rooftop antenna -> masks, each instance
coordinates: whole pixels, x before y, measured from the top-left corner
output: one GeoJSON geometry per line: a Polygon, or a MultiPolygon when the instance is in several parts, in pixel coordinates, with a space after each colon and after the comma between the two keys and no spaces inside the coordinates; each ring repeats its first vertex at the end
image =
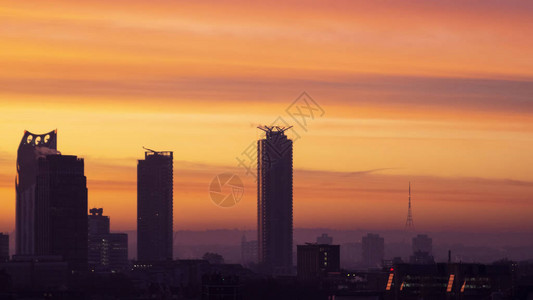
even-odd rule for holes
{"type": "Polygon", "coordinates": [[[162,156],[166,156],[172,158],[173,156],[173,151],[158,151],[151,149],[147,148],[143,146],[142,148],[148,151],[146,152],[145,153],[145,158],[149,156],[158,156],[156,157],[162,156]]]}
{"type": "Polygon", "coordinates": [[[266,132],[282,132],[282,133],[293,127],[294,126],[274,126],[260,125],[262,126],[257,126],[257,128],[266,132]]]}
{"type": "Polygon", "coordinates": [[[410,181],[409,183],[409,195],[408,210],[407,221],[406,219],[405,230],[408,231],[413,230],[414,228],[414,224],[412,215],[411,204],[411,194],[410,181]]]}
{"type": "Polygon", "coordinates": [[[143,146],[142,148],[149,151],[154,153],[158,153],[159,152],[145,147],[143,146]]]}

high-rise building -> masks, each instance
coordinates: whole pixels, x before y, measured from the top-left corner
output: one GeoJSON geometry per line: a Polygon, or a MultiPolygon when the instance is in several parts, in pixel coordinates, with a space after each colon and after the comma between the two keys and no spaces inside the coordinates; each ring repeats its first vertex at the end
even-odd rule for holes
{"type": "Polygon", "coordinates": [[[92,208],[88,217],[88,234],[93,236],[106,234],[110,234],[110,218],[103,215],[103,208],[92,208]]]}
{"type": "Polygon", "coordinates": [[[173,256],[173,163],[173,152],[169,151],[155,151],[147,149],[144,160],[139,160],[137,170],[137,239],[138,261],[151,261],[172,260],[173,256]]]}
{"type": "Polygon", "coordinates": [[[38,158],[51,154],[58,154],[57,147],[57,131],[53,131],[43,134],[34,134],[24,130],[24,134],[18,148],[17,157],[16,197],[16,231],[15,252],[19,255],[31,255],[35,254],[35,243],[36,193],[35,189],[36,185],[38,166],[38,158]]]}
{"type": "Polygon", "coordinates": [[[96,271],[120,271],[125,269],[128,265],[128,235],[125,233],[110,233],[110,221],[108,216],[103,216],[103,208],[94,208],[90,210],[90,214],[88,217],[88,225],[89,229],[88,240],[89,246],[88,259],[89,269],[96,271]]]}
{"type": "Polygon", "coordinates": [[[64,155],[47,155],[38,159],[35,193],[35,255],[59,255],[68,263],[70,270],[87,270],[88,243],[87,194],[86,178],[84,174],[84,161],[76,156],[64,155]]]}
{"type": "Polygon", "coordinates": [[[329,234],[323,233],[322,235],[316,238],[317,245],[318,244],[324,244],[329,245],[333,243],[333,238],[328,235],[329,234]]]}
{"type": "Polygon", "coordinates": [[[368,233],[367,236],[362,237],[362,263],[367,267],[373,268],[380,267],[384,258],[384,238],[379,236],[379,234],[368,233]]]}
{"type": "Polygon", "coordinates": [[[331,272],[340,272],[340,245],[318,244],[308,244],[304,245],[297,245],[297,275],[300,280],[315,280],[325,276],[331,272]]]}
{"type": "Polygon", "coordinates": [[[0,233],[0,262],[4,262],[8,260],[9,260],[9,236],[8,234],[0,233]]]}
{"type": "Polygon", "coordinates": [[[258,167],[257,171],[258,193],[258,258],[260,266],[265,272],[273,274],[292,274],[293,210],[293,142],[284,133],[288,128],[273,126],[258,127],[266,133],[265,138],[258,140],[258,167]]]}
{"type": "Polygon", "coordinates": [[[125,233],[111,233],[106,236],[104,241],[106,245],[108,250],[107,254],[109,258],[109,270],[114,271],[124,270],[129,266],[128,257],[128,235],[125,233]]]}

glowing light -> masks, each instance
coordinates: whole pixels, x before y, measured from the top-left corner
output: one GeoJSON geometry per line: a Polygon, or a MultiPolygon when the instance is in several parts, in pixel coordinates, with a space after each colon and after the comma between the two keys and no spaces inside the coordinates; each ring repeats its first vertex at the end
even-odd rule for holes
{"type": "Polygon", "coordinates": [[[454,274],[451,274],[449,278],[447,289],[447,292],[451,292],[452,290],[454,280],[455,276],[454,274]]]}
{"type": "Polygon", "coordinates": [[[394,275],[392,272],[389,276],[386,288],[387,291],[391,290],[392,283],[394,275]]]}

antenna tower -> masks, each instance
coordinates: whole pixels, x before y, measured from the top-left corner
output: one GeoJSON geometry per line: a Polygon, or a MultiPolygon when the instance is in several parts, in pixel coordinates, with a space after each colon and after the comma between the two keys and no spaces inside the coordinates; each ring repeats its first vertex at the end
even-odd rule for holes
{"type": "Polygon", "coordinates": [[[414,230],[414,224],[412,215],[411,204],[411,194],[410,181],[409,184],[409,197],[408,210],[407,219],[405,225],[405,230],[408,231],[414,230]]]}

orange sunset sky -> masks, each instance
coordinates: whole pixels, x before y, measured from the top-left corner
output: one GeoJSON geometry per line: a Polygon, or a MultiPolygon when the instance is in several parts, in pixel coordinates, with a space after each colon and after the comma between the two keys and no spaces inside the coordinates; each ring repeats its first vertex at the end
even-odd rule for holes
{"type": "Polygon", "coordinates": [[[58,129],[58,149],[64,154],[83,156],[89,191],[89,207],[102,207],[111,218],[112,230],[136,229],[136,160],[144,157],[143,147],[174,151],[174,230],[227,228],[256,229],[256,181],[234,159],[260,137],[259,124],[270,124],[280,116],[294,124],[284,110],[305,90],[325,111],[308,122],[307,131],[297,128],[301,138],[294,143],[294,226],[348,229],[403,229],[407,212],[407,182],[412,181],[414,226],[420,230],[533,231],[533,37],[533,3],[523,1],[271,1],[260,4],[249,1],[0,1],[0,231],[13,232],[15,225],[15,201],[16,151],[25,129],[38,134],[58,129]],[[220,209],[209,200],[208,187],[212,178],[221,172],[232,172],[244,179],[245,194],[238,206],[220,209]]]}

